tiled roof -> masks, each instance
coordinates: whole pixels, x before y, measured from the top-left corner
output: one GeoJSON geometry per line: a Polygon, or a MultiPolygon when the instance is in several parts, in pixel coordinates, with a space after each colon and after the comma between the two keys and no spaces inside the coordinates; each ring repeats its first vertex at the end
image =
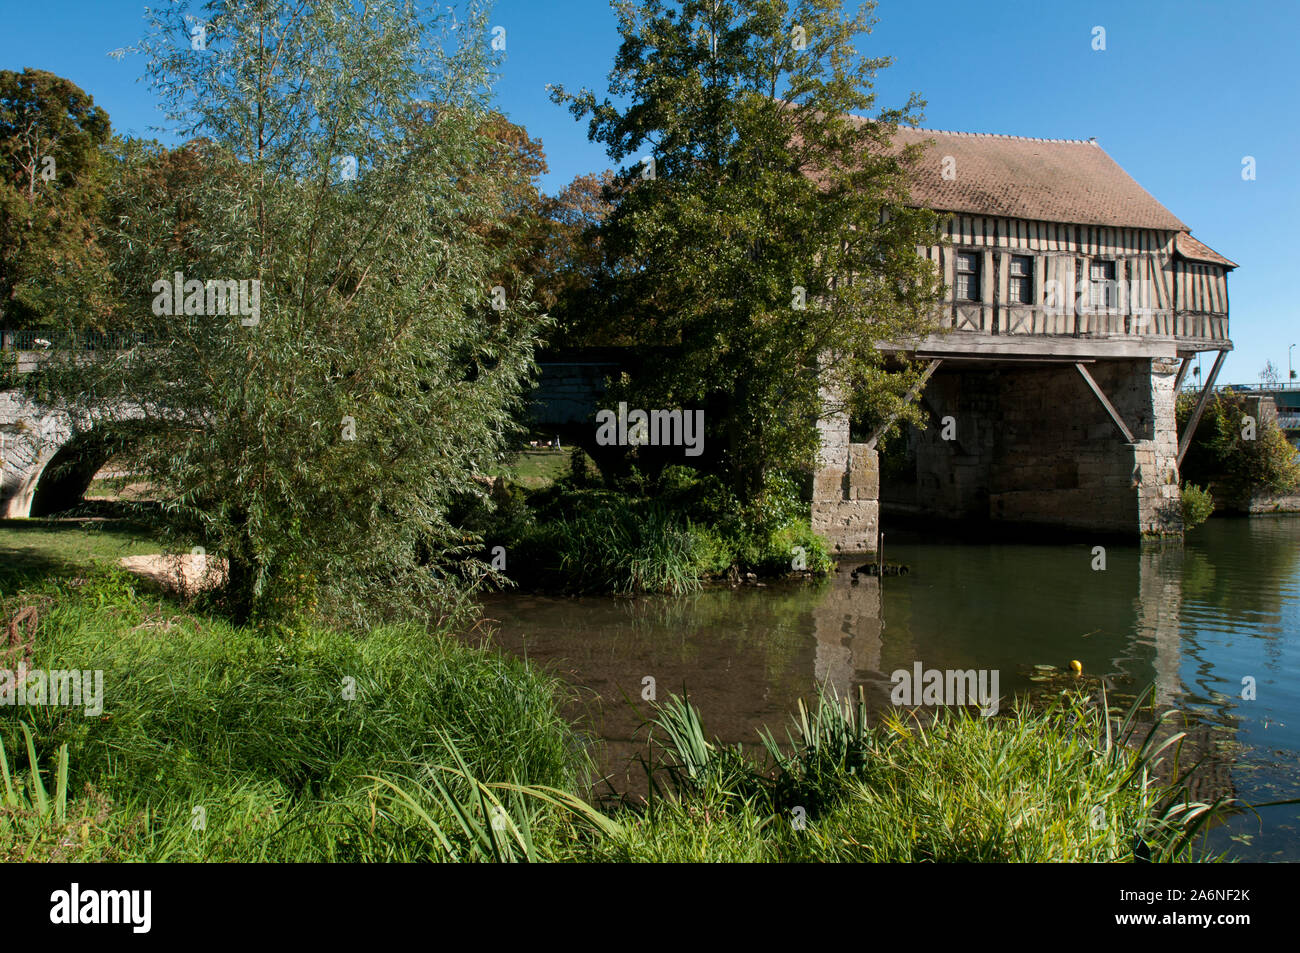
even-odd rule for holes
{"type": "Polygon", "coordinates": [[[1216,252],[1186,232],[1180,232],[1175,237],[1175,252],[1185,258],[1193,261],[1214,263],[1224,265],[1229,269],[1236,268],[1237,264],[1216,252]]]}
{"type": "Polygon", "coordinates": [[[1092,140],[1057,140],[931,130],[900,126],[894,139],[898,144],[931,143],[913,176],[912,197],[919,204],[942,211],[1003,216],[1029,220],[1187,232],[1189,228],[1147,192],[1092,140]],[[950,177],[945,180],[945,158],[951,156],[950,177]]]}

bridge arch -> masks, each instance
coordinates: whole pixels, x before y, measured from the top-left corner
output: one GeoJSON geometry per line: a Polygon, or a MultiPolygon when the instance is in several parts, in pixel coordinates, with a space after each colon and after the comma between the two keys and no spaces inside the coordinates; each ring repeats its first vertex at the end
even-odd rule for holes
{"type": "Polygon", "coordinates": [[[66,411],[42,406],[16,391],[0,392],[0,518],[22,518],[47,515],[73,505],[81,499],[94,477],[114,451],[124,423],[129,425],[145,416],[137,410],[122,407],[112,414],[75,416],[66,411]]]}

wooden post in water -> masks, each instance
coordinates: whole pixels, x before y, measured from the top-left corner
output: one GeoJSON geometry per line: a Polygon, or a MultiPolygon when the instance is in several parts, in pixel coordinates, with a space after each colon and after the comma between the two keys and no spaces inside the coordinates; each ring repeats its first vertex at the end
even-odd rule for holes
{"type": "Polygon", "coordinates": [[[883,580],[883,533],[878,519],[877,552],[877,578],[883,580]]]}

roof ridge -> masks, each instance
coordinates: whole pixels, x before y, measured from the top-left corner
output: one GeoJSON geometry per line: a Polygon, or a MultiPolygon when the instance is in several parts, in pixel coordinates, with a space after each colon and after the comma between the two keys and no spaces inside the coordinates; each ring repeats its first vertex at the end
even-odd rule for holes
{"type": "Polygon", "coordinates": [[[1063,143],[1093,145],[1098,146],[1095,136],[1087,139],[1056,139],[1040,137],[1031,137],[1006,134],[949,130],[930,129],[900,123],[898,127],[920,132],[974,138],[987,138],[1046,143],[1063,143]]]}

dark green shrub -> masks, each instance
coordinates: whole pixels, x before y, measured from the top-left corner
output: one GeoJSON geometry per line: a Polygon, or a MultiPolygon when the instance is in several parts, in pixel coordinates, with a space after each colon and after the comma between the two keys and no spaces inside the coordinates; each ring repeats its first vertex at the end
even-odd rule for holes
{"type": "Polygon", "coordinates": [[[1181,505],[1184,528],[1189,531],[1207,520],[1214,510],[1214,499],[1209,490],[1190,483],[1184,483],[1181,492],[1181,505]]]}

